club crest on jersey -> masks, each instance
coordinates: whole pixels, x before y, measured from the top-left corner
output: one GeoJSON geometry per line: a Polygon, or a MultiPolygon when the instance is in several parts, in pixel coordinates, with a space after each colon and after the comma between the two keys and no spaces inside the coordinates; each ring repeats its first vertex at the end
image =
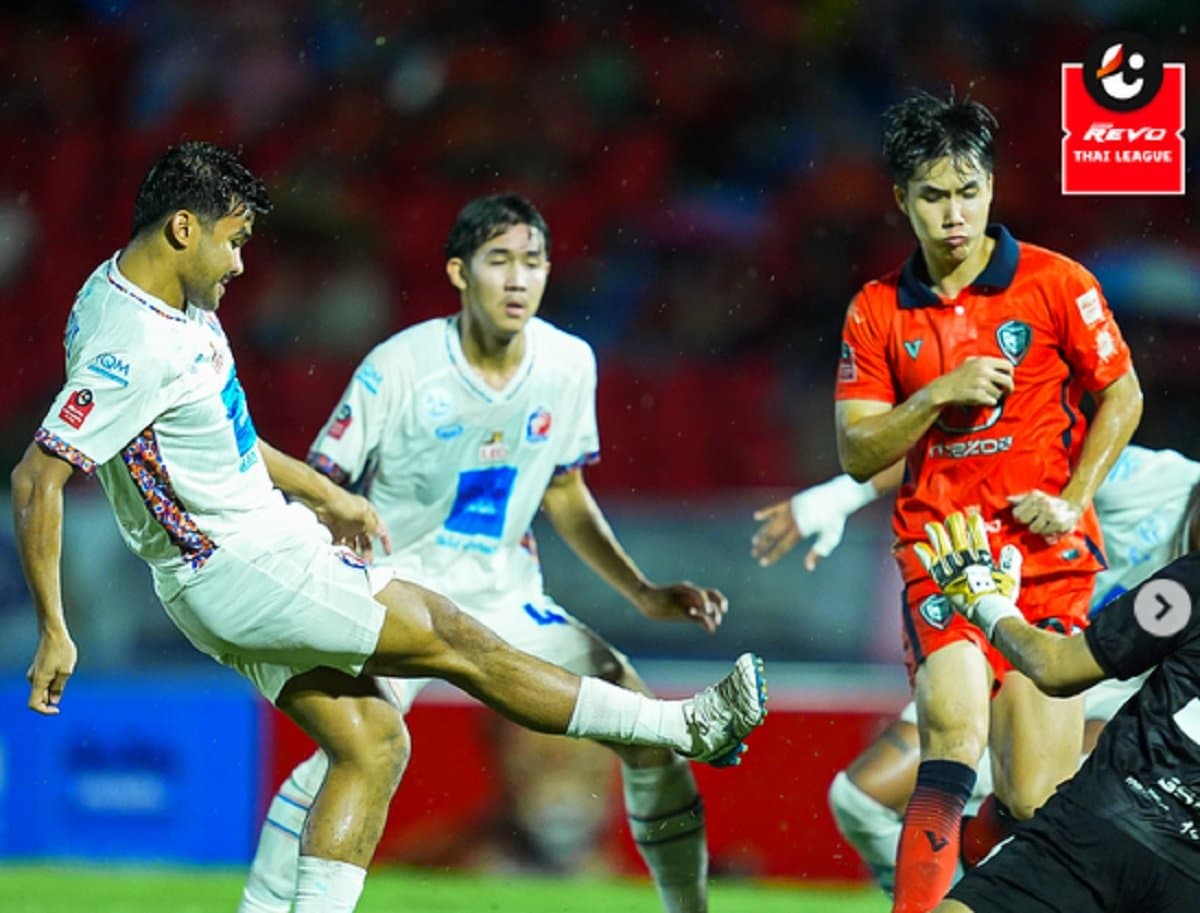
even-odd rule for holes
{"type": "Polygon", "coordinates": [[[80,428],[94,407],[95,403],[93,394],[90,389],[84,388],[73,392],[60,411],[59,418],[67,424],[76,429],[80,428]]]}
{"type": "Polygon", "coordinates": [[[903,345],[909,357],[915,360],[917,358],[923,342],[923,338],[918,338],[904,341],[903,345]]]}
{"type": "Polygon", "coordinates": [[[352,408],[349,403],[344,403],[338,410],[332,423],[329,428],[328,435],[335,440],[341,439],[345,432],[352,422],[353,419],[352,408]]]}
{"type": "Polygon", "coordinates": [[[1025,356],[1030,346],[1032,338],[1032,331],[1028,324],[1018,320],[1008,320],[999,326],[996,331],[996,339],[1002,353],[1014,366],[1019,365],[1025,356]]]}
{"type": "Polygon", "coordinates": [[[919,613],[928,624],[939,630],[945,630],[954,614],[953,608],[948,598],[942,594],[937,594],[924,599],[919,608],[919,613]]]}
{"type": "Polygon", "coordinates": [[[531,443],[539,443],[547,440],[550,433],[552,422],[551,412],[539,406],[529,417],[526,424],[526,440],[531,443]]]}
{"type": "Polygon", "coordinates": [[[354,551],[347,547],[343,546],[335,546],[335,552],[342,563],[351,568],[358,570],[365,570],[367,566],[366,561],[354,551]]]}
{"type": "Polygon", "coordinates": [[[481,462],[498,462],[507,458],[509,451],[503,440],[503,432],[498,430],[492,432],[480,448],[479,455],[481,462]]]}

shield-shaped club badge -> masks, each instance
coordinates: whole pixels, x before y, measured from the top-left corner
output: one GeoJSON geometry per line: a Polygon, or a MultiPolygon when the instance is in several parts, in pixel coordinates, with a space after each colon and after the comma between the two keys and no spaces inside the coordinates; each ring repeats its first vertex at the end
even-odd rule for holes
{"type": "Polygon", "coordinates": [[[1018,320],[1009,320],[997,327],[996,338],[1001,352],[1014,366],[1019,365],[1025,356],[1030,346],[1032,338],[1032,331],[1028,324],[1018,320]]]}

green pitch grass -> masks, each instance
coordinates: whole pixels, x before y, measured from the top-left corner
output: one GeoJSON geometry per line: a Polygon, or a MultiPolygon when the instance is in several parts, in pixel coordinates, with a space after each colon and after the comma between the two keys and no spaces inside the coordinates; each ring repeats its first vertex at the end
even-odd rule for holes
{"type": "MultiPolygon", "coordinates": [[[[496,910],[529,913],[656,913],[660,910],[649,882],[618,880],[561,880],[520,876],[472,876],[416,870],[380,868],[371,873],[357,913],[489,913],[496,910]]],[[[0,911],[7,913],[220,913],[234,913],[242,884],[241,872],[197,870],[153,869],[26,867],[0,866],[0,911]]],[[[879,892],[871,889],[844,890],[803,887],[798,885],[727,882],[712,886],[711,913],[886,913],[889,905],[879,892]]]]}

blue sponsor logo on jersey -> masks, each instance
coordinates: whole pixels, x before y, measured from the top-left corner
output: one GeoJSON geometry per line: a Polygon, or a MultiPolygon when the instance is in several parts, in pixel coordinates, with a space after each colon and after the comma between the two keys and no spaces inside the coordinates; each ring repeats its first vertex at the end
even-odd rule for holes
{"type": "Polygon", "coordinates": [[[437,438],[444,441],[448,441],[458,437],[465,431],[464,426],[460,423],[451,423],[453,424],[444,425],[437,427],[434,432],[437,438]]]}
{"type": "Polygon", "coordinates": [[[104,353],[94,357],[87,365],[88,371],[112,381],[123,387],[129,386],[130,364],[113,353],[104,353]]]}
{"type": "Polygon", "coordinates": [[[499,539],[503,533],[507,509],[518,469],[511,466],[496,466],[477,470],[464,471],[460,473],[457,493],[449,514],[443,525],[446,530],[466,535],[480,535],[499,539]]]}
{"type": "Polygon", "coordinates": [[[421,407],[422,411],[432,420],[449,419],[454,411],[453,399],[449,391],[439,387],[435,387],[424,392],[422,396],[421,407]]]}
{"type": "Polygon", "coordinates": [[[377,394],[382,384],[383,376],[370,362],[365,362],[358,368],[353,379],[360,383],[372,395],[377,394]]]}
{"type": "Polygon", "coordinates": [[[257,433],[247,407],[244,391],[234,371],[231,371],[221,394],[221,398],[226,410],[226,415],[232,424],[235,440],[239,455],[242,459],[239,468],[244,472],[257,461],[257,433]]]}

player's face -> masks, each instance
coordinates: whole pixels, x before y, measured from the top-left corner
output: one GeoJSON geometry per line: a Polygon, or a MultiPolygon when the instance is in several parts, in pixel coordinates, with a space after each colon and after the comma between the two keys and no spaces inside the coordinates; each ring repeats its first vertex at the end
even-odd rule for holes
{"type": "Polygon", "coordinates": [[[945,157],[934,161],[908,181],[907,186],[894,188],[896,202],[908,218],[927,260],[942,267],[947,272],[982,252],[993,189],[992,175],[977,163],[945,157]]]}
{"type": "Polygon", "coordinates": [[[451,280],[463,293],[464,307],[469,310],[471,319],[491,334],[502,339],[514,338],[538,311],[547,281],[550,265],[542,232],[524,223],[508,228],[479,247],[467,262],[453,260],[447,265],[451,280]]]}
{"type": "Polygon", "coordinates": [[[243,272],[241,248],[250,239],[253,227],[254,213],[248,208],[219,219],[210,226],[202,226],[194,244],[183,279],[186,299],[194,305],[206,311],[216,311],[228,283],[243,272]]]}

